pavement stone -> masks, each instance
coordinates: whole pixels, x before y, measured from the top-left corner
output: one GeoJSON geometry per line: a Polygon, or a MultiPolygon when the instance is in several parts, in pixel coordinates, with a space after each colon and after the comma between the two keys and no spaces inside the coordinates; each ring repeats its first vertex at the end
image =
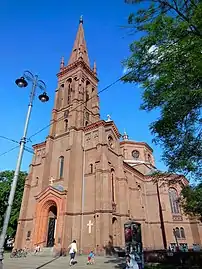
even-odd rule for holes
{"type": "Polygon", "coordinates": [[[57,269],[64,269],[68,268],[79,269],[104,269],[102,268],[109,269],[116,269],[114,268],[120,269],[124,268],[124,260],[122,259],[110,257],[103,257],[99,256],[95,257],[95,264],[93,265],[87,265],[87,256],[77,256],[76,258],[77,264],[74,265],[70,267],[69,264],[69,257],[62,257],[56,258],[36,256],[28,256],[25,258],[10,258],[9,255],[6,255],[4,261],[4,269],[57,269]]]}

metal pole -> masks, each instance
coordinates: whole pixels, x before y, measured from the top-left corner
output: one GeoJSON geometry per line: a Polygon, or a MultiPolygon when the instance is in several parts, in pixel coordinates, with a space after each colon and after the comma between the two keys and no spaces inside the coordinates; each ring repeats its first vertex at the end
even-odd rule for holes
{"type": "Polygon", "coordinates": [[[22,160],[24,149],[24,147],[26,143],[26,138],[31,112],[37,84],[38,76],[35,76],[33,81],[31,93],[30,97],[30,101],[28,106],[28,110],[25,123],[24,129],[23,136],[20,142],[20,148],[18,156],[17,163],[13,179],[9,196],[8,204],[5,215],[4,220],[3,226],[0,238],[0,269],[3,269],[3,261],[4,247],[7,230],[10,218],[11,212],[12,207],[16,188],[22,160]]]}
{"type": "Polygon", "coordinates": [[[159,213],[161,226],[162,236],[163,241],[164,249],[167,249],[167,242],[165,228],[163,214],[162,209],[160,196],[158,182],[156,184],[157,191],[157,195],[159,207],[159,213]]]}

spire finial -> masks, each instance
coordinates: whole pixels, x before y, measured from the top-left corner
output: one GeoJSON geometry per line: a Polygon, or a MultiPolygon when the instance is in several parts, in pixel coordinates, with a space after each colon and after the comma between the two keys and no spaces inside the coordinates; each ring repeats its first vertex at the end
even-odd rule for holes
{"type": "Polygon", "coordinates": [[[97,74],[97,70],[96,63],[94,60],[93,72],[96,74],[97,74]]]}
{"type": "Polygon", "coordinates": [[[83,15],[81,15],[79,20],[80,21],[78,22],[83,24],[83,15]]]}
{"type": "Polygon", "coordinates": [[[124,128],[124,133],[122,137],[124,141],[126,141],[130,138],[129,137],[126,132],[124,128]]]}
{"type": "Polygon", "coordinates": [[[64,68],[64,57],[62,57],[61,60],[60,65],[60,69],[64,68]]]}
{"type": "Polygon", "coordinates": [[[108,113],[106,122],[108,122],[112,121],[111,118],[111,117],[108,113]]]}

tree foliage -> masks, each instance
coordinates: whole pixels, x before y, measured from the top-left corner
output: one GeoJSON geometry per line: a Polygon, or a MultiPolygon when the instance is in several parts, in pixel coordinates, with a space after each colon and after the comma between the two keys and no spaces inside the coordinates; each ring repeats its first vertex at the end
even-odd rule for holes
{"type": "Polygon", "coordinates": [[[184,212],[188,215],[192,215],[198,217],[202,222],[202,183],[201,183],[194,187],[190,186],[185,186],[187,187],[183,188],[181,195],[182,195],[181,204],[182,207],[184,212]]]}
{"type": "Polygon", "coordinates": [[[133,42],[130,46],[131,55],[124,63],[130,72],[122,79],[126,82],[131,82],[140,84],[143,89],[143,101],[141,108],[147,111],[158,109],[160,110],[160,117],[154,122],[150,126],[152,132],[155,136],[154,142],[162,145],[163,149],[163,159],[171,172],[175,172],[182,173],[199,179],[202,174],[202,119],[201,115],[202,101],[202,1],[196,0],[152,0],[148,1],[144,0],[125,0],[137,6],[136,11],[129,16],[128,21],[132,29],[141,33],[139,40],[133,42]]]}
{"type": "MultiPolygon", "coordinates": [[[[11,213],[10,221],[9,223],[7,235],[12,237],[15,235],[21,204],[24,186],[25,179],[28,173],[24,172],[20,172],[17,184],[17,186],[11,213]]],[[[1,230],[3,226],[4,216],[7,207],[9,195],[11,187],[12,180],[14,175],[14,171],[2,171],[4,172],[0,172],[0,230],[1,230]]]]}

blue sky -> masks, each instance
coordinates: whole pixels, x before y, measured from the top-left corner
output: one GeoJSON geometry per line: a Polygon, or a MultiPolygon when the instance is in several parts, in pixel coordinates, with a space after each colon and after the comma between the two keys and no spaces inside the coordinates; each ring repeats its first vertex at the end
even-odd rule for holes
{"type": "MultiPolygon", "coordinates": [[[[131,36],[123,26],[127,26],[127,17],[134,7],[130,5],[126,5],[123,0],[98,1],[88,0],[80,0],[40,1],[10,0],[0,2],[0,28],[1,32],[0,55],[0,104],[1,122],[0,135],[8,137],[19,141],[22,135],[29,97],[29,88],[20,89],[15,84],[15,79],[23,74],[23,70],[29,70],[38,75],[46,83],[50,101],[44,104],[35,99],[28,133],[28,137],[40,129],[49,124],[54,100],[54,93],[57,83],[56,74],[59,70],[60,58],[64,55],[66,63],[70,55],[78,27],[79,16],[83,14],[85,35],[91,64],[96,60],[100,82],[98,86],[100,90],[123,75],[123,68],[120,62],[129,55],[129,44],[139,36],[131,36]]],[[[106,119],[109,113],[122,134],[125,128],[131,140],[144,141],[153,147],[157,166],[161,169],[166,169],[161,159],[161,148],[152,144],[152,136],[148,127],[158,116],[157,112],[148,113],[140,110],[142,89],[132,84],[124,84],[120,82],[100,95],[101,113],[102,118],[106,119]]],[[[18,148],[0,157],[0,170],[15,169],[18,148]]],[[[32,142],[27,143],[27,146],[43,141],[48,134],[49,128],[32,138],[32,142]]],[[[0,138],[0,155],[16,145],[0,138]]],[[[27,170],[32,157],[30,153],[25,152],[22,164],[22,170],[27,170]]]]}

